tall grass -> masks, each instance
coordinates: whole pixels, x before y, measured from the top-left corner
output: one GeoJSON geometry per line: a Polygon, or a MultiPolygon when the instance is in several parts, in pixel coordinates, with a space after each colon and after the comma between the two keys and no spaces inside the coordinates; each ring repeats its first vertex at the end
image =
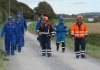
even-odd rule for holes
{"type": "MultiPolygon", "coordinates": [[[[5,64],[5,62],[3,61],[6,57],[6,55],[3,49],[3,41],[4,41],[2,37],[0,37],[0,70],[4,70],[5,64]]],[[[4,24],[1,23],[0,26],[0,33],[1,31],[1,30],[4,24]]]]}

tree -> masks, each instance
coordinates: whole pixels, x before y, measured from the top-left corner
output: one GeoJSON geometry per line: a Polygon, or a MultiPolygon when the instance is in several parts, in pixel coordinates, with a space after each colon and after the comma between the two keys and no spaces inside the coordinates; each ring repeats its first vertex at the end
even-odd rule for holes
{"type": "MultiPolygon", "coordinates": [[[[30,8],[29,7],[29,6],[21,2],[19,2],[16,0],[10,0],[10,8],[11,16],[16,17],[17,13],[22,11],[22,6],[23,8],[23,12],[24,18],[29,19],[27,18],[34,20],[33,19],[34,15],[34,11],[30,8]],[[29,13],[29,14],[28,15],[28,13],[29,13]],[[30,17],[28,17],[28,16],[29,16],[30,17]]],[[[9,12],[9,0],[0,0],[0,7],[5,10],[8,15],[9,12]]]]}
{"type": "Polygon", "coordinates": [[[36,13],[36,14],[40,16],[40,15],[44,15],[49,17],[49,19],[52,19],[56,17],[56,15],[51,6],[49,6],[51,5],[46,2],[44,0],[43,2],[39,2],[38,6],[34,8],[34,10],[36,13]]]}

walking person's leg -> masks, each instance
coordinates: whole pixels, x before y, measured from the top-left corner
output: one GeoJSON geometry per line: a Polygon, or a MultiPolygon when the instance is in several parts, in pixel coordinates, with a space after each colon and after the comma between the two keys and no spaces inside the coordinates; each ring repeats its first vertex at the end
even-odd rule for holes
{"type": "Polygon", "coordinates": [[[80,40],[77,38],[75,38],[75,48],[76,58],[79,58],[80,54],[80,47],[79,49],[80,40]]]}

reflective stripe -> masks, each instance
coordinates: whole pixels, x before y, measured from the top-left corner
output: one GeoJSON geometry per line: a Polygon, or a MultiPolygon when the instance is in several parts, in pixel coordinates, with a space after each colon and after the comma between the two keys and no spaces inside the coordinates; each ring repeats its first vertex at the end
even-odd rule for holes
{"type": "Polygon", "coordinates": [[[50,34],[47,32],[42,32],[42,34],[50,34]]]}
{"type": "Polygon", "coordinates": [[[63,47],[61,48],[66,48],[64,47],[63,47]]]}
{"type": "Polygon", "coordinates": [[[41,53],[45,53],[47,52],[43,52],[41,53]]]}
{"type": "Polygon", "coordinates": [[[39,30],[36,31],[39,32],[39,30]]]}
{"type": "Polygon", "coordinates": [[[69,30],[67,29],[66,29],[64,30],[69,30]]]}
{"type": "Polygon", "coordinates": [[[63,41],[62,41],[60,42],[65,42],[63,41]]]}
{"type": "Polygon", "coordinates": [[[47,53],[51,53],[51,49],[49,49],[48,48],[47,53]]]}
{"type": "Polygon", "coordinates": [[[55,27],[54,30],[57,30],[55,27]]]}
{"type": "Polygon", "coordinates": [[[65,23],[64,25],[66,26],[65,23]]]}
{"type": "Polygon", "coordinates": [[[74,31],[71,31],[71,35],[74,35],[74,31]]]}
{"type": "Polygon", "coordinates": [[[77,54],[75,55],[79,55],[81,54],[77,54]]]}
{"type": "Polygon", "coordinates": [[[75,34],[75,36],[84,36],[86,34],[75,34]]]}
{"type": "Polygon", "coordinates": [[[68,34],[67,32],[66,34],[68,34]]]}
{"type": "Polygon", "coordinates": [[[83,35],[84,36],[86,34],[78,34],[82,36],[83,35]]]}
{"type": "Polygon", "coordinates": [[[56,34],[51,34],[54,36],[56,34]]]}
{"type": "Polygon", "coordinates": [[[47,50],[43,50],[41,51],[45,51],[47,50]]]}
{"type": "Polygon", "coordinates": [[[52,32],[50,33],[54,33],[56,32],[52,32]]]}
{"type": "Polygon", "coordinates": [[[80,54],[84,54],[86,53],[82,53],[80,54]]]}
{"type": "Polygon", "coordinates": [[[85,53],[85,51],[81,51],[81,53],[85,53]]]}
{"type": "Polygon", "coordinates": [[[79,54],[80,54],[80,51],[78,51],[74,53],[79,54]]]}

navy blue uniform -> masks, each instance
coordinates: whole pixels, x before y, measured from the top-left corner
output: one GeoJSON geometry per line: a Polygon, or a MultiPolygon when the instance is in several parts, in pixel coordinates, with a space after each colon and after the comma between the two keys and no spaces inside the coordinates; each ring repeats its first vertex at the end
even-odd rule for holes
{"type": "Polygon", "coordinates": [[[48,24],[43,25],[45,24],[41,24],[40,28],[39,26],[39,31],[42,32],[42,54],[47,52],[48,53],[46,54],[51,53],[51,39],[50,41],[51,35],[54,36],[53,32],[53,28],[52,28],[51,24],[46,23],[48,24]]]}

